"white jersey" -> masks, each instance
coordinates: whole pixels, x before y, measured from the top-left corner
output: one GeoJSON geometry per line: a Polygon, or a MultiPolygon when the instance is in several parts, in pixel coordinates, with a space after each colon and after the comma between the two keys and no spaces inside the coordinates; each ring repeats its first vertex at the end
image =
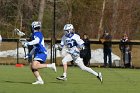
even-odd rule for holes
{"type": "Polygon", "coordinates": [[[65,34],[62,38],[61,43],[62,46],[66,46],[68,50],[67,52],[70,54],[66,54],[62,60],[63,66],[65,63],[66,65],[68,61],[69,62],[73,60],[80,68],[81,69],[90,73],[96,76],[98,76],[98,73],[91,69],[92,68],[87,67],[83,64],[83,60],[84,59],[80,58],[80,52],[78,48],[80,47],[80,48],[84,46],[84,42],[81,38],[80,40],[80,36],[76,34],[74,34],[70,37],[66,37],[65,34]]]}
{"type": "Polygon", "coordinates": [[[79,52],[80,52],[78,48],[79,48],[79,47],[84,45],[84,41],[81,39],[79,35],[75,34],[74,33],[71,37],[67,37],[64,35],[61,40],[61,46],[66,46],[66,48],[67,48],[69,53],[71,54],[75,53],[79,54],[79,52]]]}

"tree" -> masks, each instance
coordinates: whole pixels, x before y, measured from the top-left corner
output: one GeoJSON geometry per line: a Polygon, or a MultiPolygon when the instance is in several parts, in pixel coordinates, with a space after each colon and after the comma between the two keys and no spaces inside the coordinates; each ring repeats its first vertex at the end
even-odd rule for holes
{"type": "Polygon", "coordinates": [[[46,5],[45,0],[40,0],[40,5],[39,10],[38,21],[42,22],[44,13],[45,5],[45,3],[46,5]]]}
{"type": "Polygon", "coordinates": [[[101,36],[101,31],[103,34],[103,21],[105,8],[106,2],[106,0],[104,0],[103,3],[101,16],[99,27],[98,34],[98,40],[101,36]]]}
{"type": "Polygon", "coordinates": [[[114,37],[114,35],[115,35],[117,31],[118,17],[118,12],[119,0],[113,0],[113,8],[112,21],[112,37],[114,37]]]}

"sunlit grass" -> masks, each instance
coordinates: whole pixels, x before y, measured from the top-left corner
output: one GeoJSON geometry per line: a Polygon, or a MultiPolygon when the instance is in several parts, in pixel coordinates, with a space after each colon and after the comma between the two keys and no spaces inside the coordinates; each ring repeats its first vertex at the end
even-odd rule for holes
{"type": "Polygon", "coordinates": [[[39,70],[41,74],[43,79],[44,79],[45,83],[44,85],[33,85],[30,83],[34,82],[35,78],[32,74],[30,70],[29,66],[25,66],[21,68],[18,68],[14,66],[7,66],[1,65],[0,68],[1,68],[0,73],[0,93],[139,93],[140,89],[139,87],[140,85],[140,73],[139,69],[130,69],[110,68],[91,68],[94,69],[96,71],[100,71],[102,72],[104,81],[102,85],[99,80],[94,76],[88,73],[81,70],[77,67],[69,67],[68,72],[68,80],[66,81],[62,81],[56,80],[56,77],[60,75],[62,75],[62,67],[57,67],[57,73],[53,72],[51,69],[47,69],[49,68],[39,70]]]}

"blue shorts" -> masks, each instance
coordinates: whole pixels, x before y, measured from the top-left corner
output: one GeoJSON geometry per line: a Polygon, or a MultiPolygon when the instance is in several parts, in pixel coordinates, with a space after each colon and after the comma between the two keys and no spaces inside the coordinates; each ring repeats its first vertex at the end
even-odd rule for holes
{"type": "Polygon", "coordinates": [[[47,54],[43,53],[36,53],[34,56],[34,60],[39,61],[41,63],[45,63],[47,56],[47,54]]]}

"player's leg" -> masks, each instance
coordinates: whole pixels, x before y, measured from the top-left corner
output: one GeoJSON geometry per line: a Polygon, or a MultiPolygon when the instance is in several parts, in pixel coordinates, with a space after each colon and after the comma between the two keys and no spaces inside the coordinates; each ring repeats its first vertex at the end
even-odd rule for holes
{"type": "Polygon", "coordinates": [[[70,54],[68,54],[62,59],[63,69],[63,75],[56,78],[56,79],[61,80],[67,80],[67,63],[73,60],[70,54]]]}
{"type": "Polygon", "coordinates": [[[132,67],[133,63],[132,65],[131,58],[131,52],[129,52],[129,67],[132,67]]]}
{"type": "Polygon", "coordinates": [[[67,62],[66,62],[64,63],[63,64],[63,75],[60,76],[55,79],[62,80],[67,80],[67,62]]]}
{"type": "Polygon", "coordinates": [[[32,66],[37,64],[41,63],[37,61],[33,61],[33,63],[31,65],[31,69],[33,73],[37,80],[35,80],[37,81],[31,84],[44,84],[44,82],[41,77],[38,71],[39,70],[35,68],[32,66]]]}
{"type": "Polygon", "coordinates": [[[45,64],[47,56],[45,53],[38,53],[37,55],[36,53],[34,60],[40,61],[37,63],[32,63],[32,67],[35,69],[39,69],[47,67],[53,69],[56,73],[56,68],[55,63],[49,64],[45,64]]]}
{"type": "Polygon", "coordinates": [[[109,67],[112,67],[112,60],[111,49],[106,50],[108,51],[108,55],[109,61],[108,59],[109,67]]]}
{"type": "Polygon", "coordinates": [[[38,71],[38,69],[47,67],[52,68],[56,71],[56,69],[55,64],[44,64],[46,60],[47,56],[45,53],[37,53],[35,56],[34,60],[31,64],[31,68],[33,73],[37,79],[37,81],[31,84],[44,84],[44,82],[41,77],[38,71]]]}
{"type": "Polygon", "coordinates": [[[77,66],[81,67],[79,68],[81,69],[88,72],[94,74],[92,75],[98,76],[98,73],[90,68],[85,66],[83,63],[83,61],[79,56],[75,62],[77,65],[77,66]]]}
{"type": "Polygon", "coordinates": [[[92,69],[88,67],[87,67],[83,64],[83,60],[79,57],[78,57],[75,62],[77,65],[77,66],[81,67],[79,68],[90,73],[94,75],[102,82],[102,76],[101,72],[98,73],[92,69]]]}
{"type": "Polygon", "coordinates": [[[41,64],[39,61],[33,61],[31,65],[31,69],[35,77],[36,77],[37,80],[36,80],[37,81],[31,84],[44,84],[44,82],[41,77],[40,74],[39,74],[38,69],[40,69],[40,68],[44,68],[44,67],[50,67],[50,68],[53,68],[54,70],[56,70],[55,64],[41,64]],[[55,69],[54,69],[55,68],[55,69]]]}
{"type": "Polygon", "coordinates": [[[103,51],[104,57],[103,55],[104,63],[104,67],[107,67],[107,50],[105,49],[103,49],[103,51]]]}
{"type": "Polygon", "coordinates": [[[35,63],[35,61],[32,65],[33,68],[36,69],[47,68],[51,68],[52,69],[56,72],[57,71],[56,68],[55,63],[49,64],[47,64],[43,63],[45,64],[41,63],[35,63]]]}

